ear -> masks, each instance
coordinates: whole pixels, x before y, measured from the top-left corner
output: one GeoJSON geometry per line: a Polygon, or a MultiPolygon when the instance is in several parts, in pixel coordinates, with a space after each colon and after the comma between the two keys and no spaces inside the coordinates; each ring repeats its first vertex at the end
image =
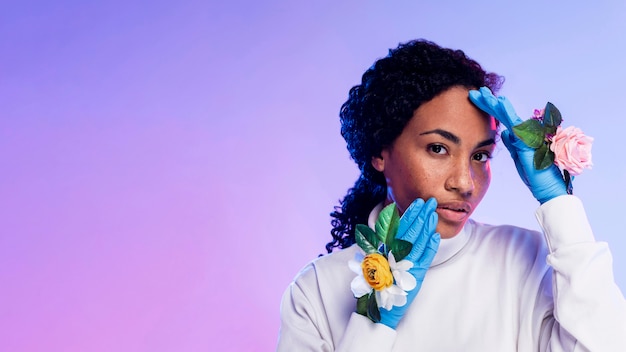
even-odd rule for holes
{"type": "Polygon", "coordinates": [[[384,170],[385,163],[383,158],[382,155],[378,155],[380,156],[373,156],[371,160],[371,165],[372,163],[373,168],[380,172],[383,172],[384,170]]]}

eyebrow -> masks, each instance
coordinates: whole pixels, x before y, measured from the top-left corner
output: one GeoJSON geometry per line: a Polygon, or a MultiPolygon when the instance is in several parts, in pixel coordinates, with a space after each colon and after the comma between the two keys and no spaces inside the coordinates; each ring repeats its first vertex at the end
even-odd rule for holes
{"type": "MultiPolygon", "coordinates": [[[[420,135],[437,134],[446,139],[457,145],[460,144],[460,138],[454,134],[448,131],[440,129],[436,129],[428,131],[427,131],[420,133],[420,135]]],[[[478,143],[475,148],[478,148],[490,145],[495,144],[495,140],[494,138],[490,138],[488,139],[478,143]]]]}

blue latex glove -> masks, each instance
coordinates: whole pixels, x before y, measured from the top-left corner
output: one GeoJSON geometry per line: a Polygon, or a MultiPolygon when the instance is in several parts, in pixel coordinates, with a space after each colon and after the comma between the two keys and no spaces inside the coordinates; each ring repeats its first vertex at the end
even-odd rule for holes
{"type": "Polygon", "coordinates": [[[418,293],[425,276],[438,249],[440,241],[440,235],[435,232],[438,221],[438,216],[435,211],[438,204],[433,197],[426,202],[418,198],[410,205],[401,218],[396,237],[409,242],[413,244],[412,250],[404,259],[413,262],[413,267],[407,271],[415,277],[417,284],[413,290],[408,291],[407,300],[406,304],[400,307],[394,305],[390,311],[382,307],[380,310],[381,318],[381,323],[395,329],[418,293]]]}
{"type": "Polygon", "coordinates": [[[501,138],[511,155],[514,161],[520,176],[532,193],[535,198],[542,204],[558,196],[567,194],[565,182],[558,167],[554,164],[543,170],[536,170],[534,166],[534,157],[535,149],[529,147],[515,135],[512,129],[515,126],[523,122],[516,114],[512,105],[507,98],[501,96],[496,98],[488,87],[482,87],[478,90],[471,90],[469,93],[470,100],[479,108],[495,118],[503,124],[507,129],[501,133],[501,138]]]}

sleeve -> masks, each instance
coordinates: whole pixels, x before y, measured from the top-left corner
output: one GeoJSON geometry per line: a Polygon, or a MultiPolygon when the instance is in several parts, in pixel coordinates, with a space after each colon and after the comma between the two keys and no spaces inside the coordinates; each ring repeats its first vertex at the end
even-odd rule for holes
{"type": "MultiPolygon", "coordinates": [[[[277,352],[296,351],[324,352],[331,351],[374,351],[378,352],[391,351],[396,335],[396,331],[382,324],[375,324],[365,317],[354,312],[340,313],[343,309],[332,301],[324,302],[322,296],[328,296],[332,298],[335,291],[327,292],[319,285],[314,267],[310,266],[290,284],[284,294],[281,305],[281,324],[277,348],[277,352]]],[[[330,288],[337,286],[329,284],[330,288]]]]}
{"type": "Polygon", "coordinates": [[[611,254],[607,244],[595,240],[581,201],[575,196],[565,195],[553,199],[543,204],[536,212],[537,219],[543,229],[549,251],[547,262],[552,269],[552,282],[546,282],[551,285],[554,306],[552,316],[543,317],[540,341],[543,350],[552,351],[626,351],[626,301],[614,280],[611,254]]]}

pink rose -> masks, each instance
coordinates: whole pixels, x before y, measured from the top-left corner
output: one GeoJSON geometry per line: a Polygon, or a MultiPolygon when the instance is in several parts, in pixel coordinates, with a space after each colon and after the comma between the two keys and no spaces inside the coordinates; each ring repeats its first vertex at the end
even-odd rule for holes
{"type": "Polygon", "coordinates": [[[573,176],[581,174],[584,168],[591,168],[592,164],[592,159],[591,150],[593,138],[585,135],[580,129],[572,126],[562,129],[559,125],[550,145],[550,150],[555,153],[555,163],[559,168],[567,170],[573,176]]]}

